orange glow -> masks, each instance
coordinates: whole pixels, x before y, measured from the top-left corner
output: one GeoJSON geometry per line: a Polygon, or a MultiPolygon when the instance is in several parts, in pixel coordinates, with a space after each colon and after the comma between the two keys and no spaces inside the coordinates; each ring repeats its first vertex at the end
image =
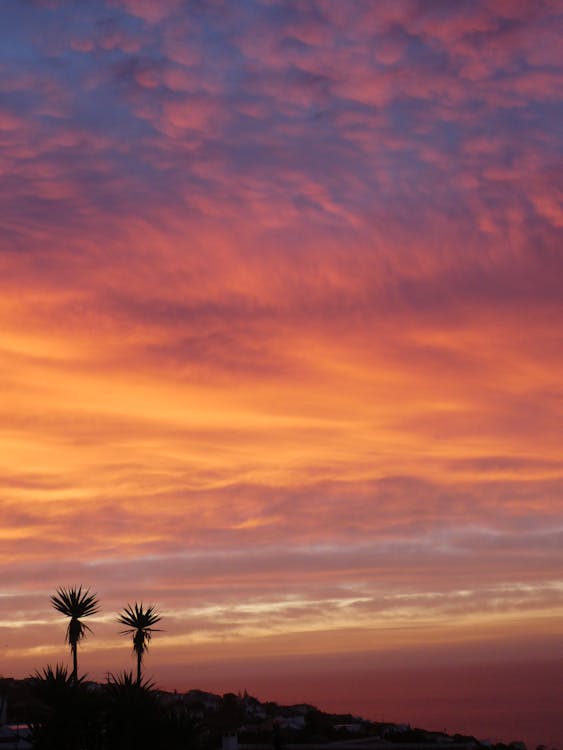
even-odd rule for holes
{"type": "Polygon", "coordinates": [[[555,637],[563,610],[561,400],[561,207],[557,165],[560,81],[555,13],[550,3],[353,3],[244,3],[218,15],[209,4],[193,19],[177,1],[99,0],[71,18],[64,4],[35,2],[24,20],[16,7],[6,15],[10,54],[0,59],[2,102],[0,113],[2,229],[0,236],[0,562],[3,568],[0,614],[3,672],[20,676],[65,656],[64,627],[48,604],[55,587],[78,581],[100,593],[103,609],[82,649],[81,664],[97,679],[129,662],[113,613],[135,599],[160,603],[165,631],[156,639],[147,664],[173,688],[191,663],[217,672],[221,661],[263,676],[281,660],[324,658],[337,670],[367,657],[406,668],[427,649],[443,665],[502,657],[512,664],[531,643],[558,658],[555,637]]]}

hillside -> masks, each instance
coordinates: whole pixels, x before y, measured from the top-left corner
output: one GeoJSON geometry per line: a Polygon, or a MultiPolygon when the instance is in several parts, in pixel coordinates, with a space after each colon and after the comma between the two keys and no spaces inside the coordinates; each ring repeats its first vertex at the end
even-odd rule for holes
{"type": "MultiPolygon", "coordinates": [[[[210,750],[222,746],[251,746],[256,750],[261,746],[279,748],[297,745],[312,747],[330,744],[334,748],[347,747],[390,747],[396,750],[403,748],[450,748],[454,750],[465,750],[471,748],[494,750],[526,750],[524,743],[515,741],[507,745],[458,734],[453,735],[404,724],[387,723],[370,721],[358,716],[327,713],[309,704],[283,705],[268,701],[263,702],[245,692],[219,695],[196,689],[183,693],[156,690],[147,686],[149,692],[167,717],[181,717],[183,739],[177,746],[210,750]]],[[[31,678],[22,680],[3,678],[0,682],[0,695],[7,700],[6,725],[19,725],[37,722],[37,716],[53,716],[53,707],[46,713],[40,708],[46,697],[38,697],[36,680],[31,678]]],[[[89,699],[98,700],[109,686],[93,682],[85,682],[81,685],[89,699]]]]}

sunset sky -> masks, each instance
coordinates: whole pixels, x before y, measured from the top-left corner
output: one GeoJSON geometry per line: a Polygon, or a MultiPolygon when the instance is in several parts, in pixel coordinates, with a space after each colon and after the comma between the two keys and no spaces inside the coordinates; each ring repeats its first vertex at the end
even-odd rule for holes
{"type": "Polygon", "coordinates": [[[49,605],[49,596],[60,585],[83,584],[98,593],[103,607],[79,653],[80,665],[93,679],[133,665],[129,643],[120,635],[115,613],[130,601],[159,605],[163,630],[151,642],[146,669],[164,688],[247,689],[264,700],[277,698],[425,725],[424,700],[433,704],[429,725],[506,736],[511,719],[483,720],[493,701],[526,722],[509,737],[562,742],[560,678],[563,664],[563,483],[561,377],[563,371],[562,114],[561,2],[549,0],[3,0],[0,12],[0,504],[0,672],[22,678],[47,663],[69,660],[64,621],[49,605]],[[439,688],[466,689],[472,679],[484,695],[469,715],[440,712],[439,688]],[[490,675],[526,690],[485,695],[490,675]],[[390,684],[404,674],[403,689],[390,684]]]}

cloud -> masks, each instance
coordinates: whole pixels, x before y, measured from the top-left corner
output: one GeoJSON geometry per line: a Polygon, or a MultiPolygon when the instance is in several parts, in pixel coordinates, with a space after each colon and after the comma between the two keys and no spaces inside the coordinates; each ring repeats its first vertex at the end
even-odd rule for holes
{"type": "Polygon", "coordinates": [[[4,663],[21,675],[62,653],[64,628],[49,607],[49,594],[59,585],[80,581],[100,592],[105,609],[83,651],[88,669],[129,664],[112,617],[128,600],[158,601],[168,618],[157,667],[170,676],[179,664],[246,664],[258,669],[316,654],[335,665],[341,657],[408,660],[423,648],[470,660],[507,640],[510,659],[533,641],[549,651],[561,611],[560,321],[561,309],[559,126],[560,57],[555,37],[557,7],[545,2],[394,3],[193,3],[95,0],[76,15],[63,3],[11,5],[3,30],[0,195],[4,209],[0,245],[0,473],[4,596],[0,597],[0,626],[9,646],[4,663]]]}

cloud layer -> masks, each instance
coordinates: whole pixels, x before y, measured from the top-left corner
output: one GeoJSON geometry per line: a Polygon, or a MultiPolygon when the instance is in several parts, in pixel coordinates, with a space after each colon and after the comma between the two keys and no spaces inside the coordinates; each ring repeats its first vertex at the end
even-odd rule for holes
{"type": "MultiPolygon", "coordinates": [[[[556,33],[561,11],[556,2],[331,2],[93,0],[81,8],[62,0],[5,3],[0,66],[0,316],[0,465],[3,589],[0,606],[5,668],[23,674],[60,654],[62,630],[47,601],[55,586],[78,580],[99,590],[109,613],[135,598],[159,602],[167,618],[161,665],[209,654],[220,645],[226,655],[301,654],[317,643],[325,655],[427,643],[464,643],[474,636],[551,639],[562,611],[561,300],[561,52],[556,33]]],[[[121,647],[108,613],[86,650],[121,647]]]]}

